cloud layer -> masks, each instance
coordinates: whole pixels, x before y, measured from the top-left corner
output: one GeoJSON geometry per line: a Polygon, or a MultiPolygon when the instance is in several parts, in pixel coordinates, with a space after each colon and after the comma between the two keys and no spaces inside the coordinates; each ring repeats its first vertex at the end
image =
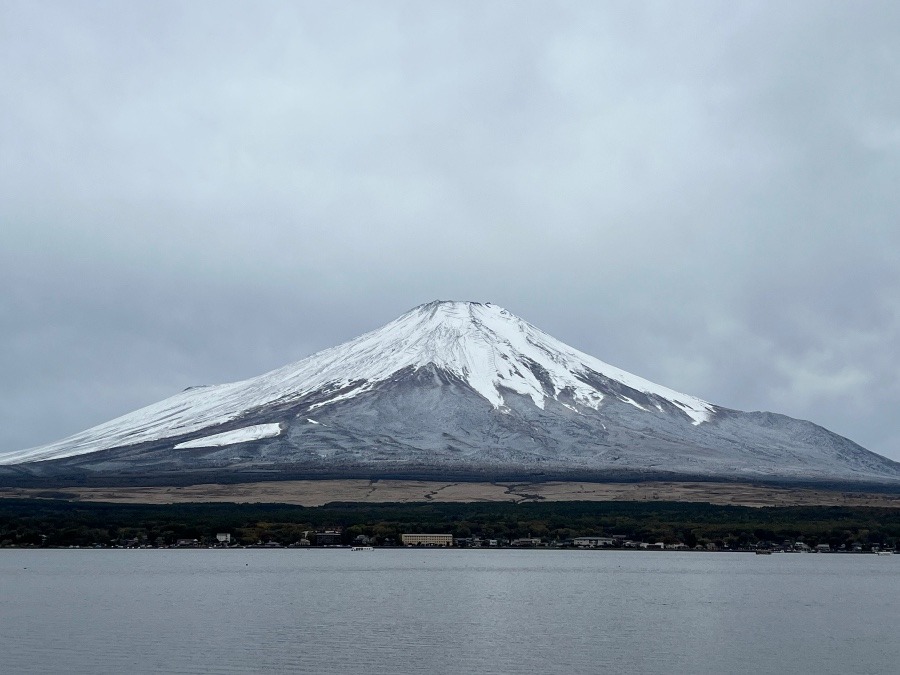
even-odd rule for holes
{"type": "Polygon", "coordinates": [[[595,7],[587,3],[176,3],[4,2],[0,8],[0,288],[0,452],[49,442],[194,385],[250,377],[377,327],[417,304],[439,298],[495,301],[580,350],[662,384],[735,409],[771,410],[814,421],[900,461],[900,225],[900,7],[894,3],[616,3],[595,7]]]}

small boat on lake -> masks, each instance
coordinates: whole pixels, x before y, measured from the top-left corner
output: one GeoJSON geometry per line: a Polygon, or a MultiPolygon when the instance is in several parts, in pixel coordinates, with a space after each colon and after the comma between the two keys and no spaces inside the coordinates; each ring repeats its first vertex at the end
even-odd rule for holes
{"type": "Polygon", "coordinates": [[[352,546],[350,550],[353,551],[373,551],[374,549],[373,547],[369,546],[352,546]]]}

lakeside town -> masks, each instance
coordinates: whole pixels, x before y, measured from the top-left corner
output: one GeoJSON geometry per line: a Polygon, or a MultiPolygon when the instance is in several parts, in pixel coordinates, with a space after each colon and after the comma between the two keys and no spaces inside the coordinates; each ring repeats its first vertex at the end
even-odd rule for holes
{"type": "Polygon", "coordinates": [[[161,537],[152,542],[136,537],[83,545],[53,546],[44,541],[19,546],[4,544],[4,548],[174,549],[313,548],[341,548],[358,551],[382,548],[449,549],[543,549],[677,551],[773,553],[830,553],[891,554],[900,552],[892,547],[859,542],[833,547],[826,543],[810,544],[804,541],[785,540],[778,542],[760,540],[743,547],[730,547],[711,542],[689,546],[683,542],[657,542],[635,541],[622,535],[582,536],[564,539],[550,539],[530,536],[512,539],[496,538],[460,537],[442,533],[403,533],[398,541],[392,538],[381,539],[365,535],[357,535],[350,540],[342,528],[306,531],[297,541],[286,544],[273,540],[242,543],[230,533],[217,533],[214,537],[180,538],[169,544],[161,537]]]}
{"type": "Polygon", "coordinates": [[[846,507],[800,507],[756,508],[695,503],[612,503],[454,504],[340,504],[311,508],[282,505],[240,504],[126,505],[56,501],[0,500],[0,548],[308,548],[325,547],[515,549],[574,549],[640,551],[707,551],[877,553],[896,550],[900,544],[900,509],[846,507]]]}

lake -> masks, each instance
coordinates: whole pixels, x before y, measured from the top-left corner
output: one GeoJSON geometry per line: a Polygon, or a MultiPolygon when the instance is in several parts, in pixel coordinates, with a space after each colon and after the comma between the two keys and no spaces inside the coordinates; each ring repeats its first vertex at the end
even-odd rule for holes
{"type": "Polygon", "coordinates": [[[19,673],[600,673],[900,673],[900,555],[774,554],[521,550],[246,550],[2,550],[0,558],[0,673],[19,673]]]}

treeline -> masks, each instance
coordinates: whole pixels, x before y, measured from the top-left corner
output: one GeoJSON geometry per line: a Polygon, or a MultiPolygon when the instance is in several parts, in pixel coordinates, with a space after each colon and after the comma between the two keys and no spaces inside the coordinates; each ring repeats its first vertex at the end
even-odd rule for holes
{"type": "Polygon", "coordinates": [[[325,529],[341,529],[344,544],[352,543],[358,535],[366,535],[379,545],[399,542],[401,533],[431,532],[452,534],[457,538],[472,537],[507,540],[530,536],[549,541],[561,541],[579,536],[614,535],[637,541],[673,543],[680,542],[690,546],[713,544],[721,548],[745,548],[760,542],[802,541],[811,546],[828,543],[833,551],[859,544],[866,548],[876,545],[894,549],[900,542],[900,509],[841,507],[781,507],[761,508],[668,502],[542,502],[518,504],[490,502],[467,504],[431,503],[401,504],[333,504],[317,508],[266,504],[222,504],[132,505],[41,500],[0,499],[0,546],[114,546],[126,542],[157,546],[173,545],[178,539],[196,539],[204,544],[214,542],[216,533],[230,533],[234,543],[245,545],[273,542],[286,546],[299,541],[308,532],[325,529]]]}

